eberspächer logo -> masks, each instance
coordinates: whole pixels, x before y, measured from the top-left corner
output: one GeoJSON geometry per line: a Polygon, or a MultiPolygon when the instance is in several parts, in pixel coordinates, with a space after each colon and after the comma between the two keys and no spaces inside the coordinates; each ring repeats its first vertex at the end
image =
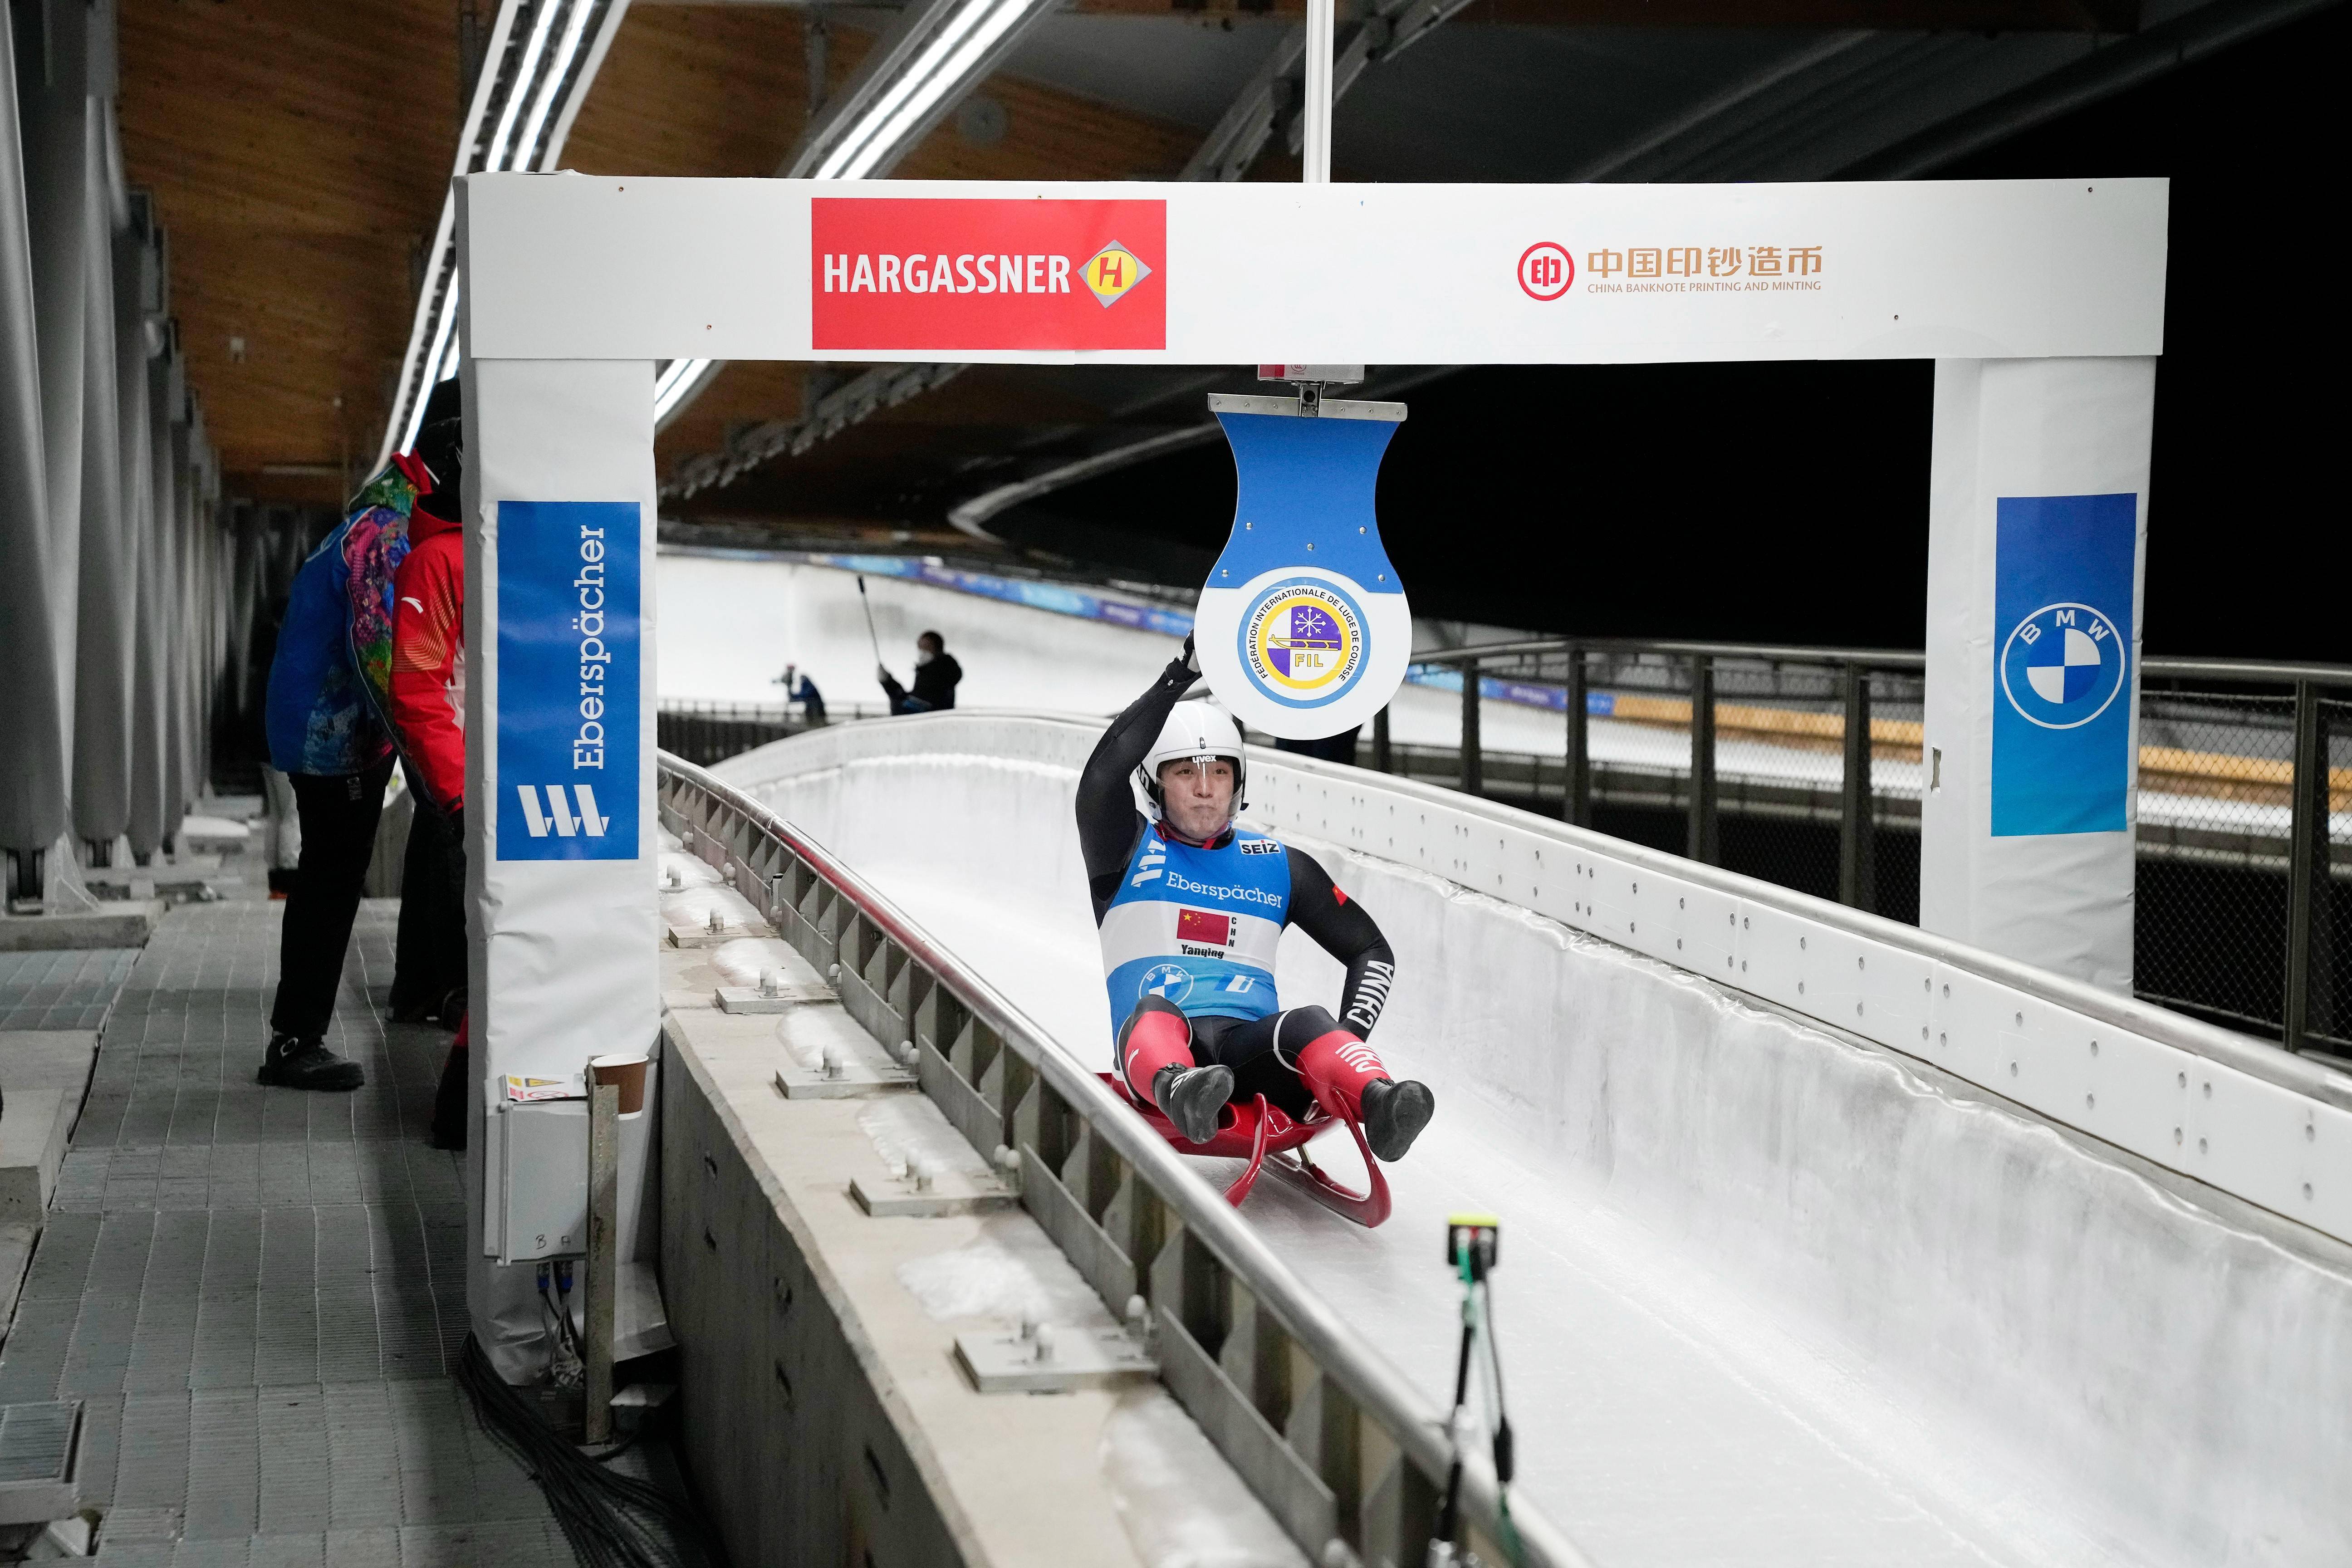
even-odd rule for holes
{"type": "Polygon", "coordinates": [[[1264,588],[1242,616],[1240,650],[1244,672],[1260,692],[1281,702],[1304,707],[1329,702],[1349,690],[1362,669],[1365,651],[1363,614],[1351,596],[1333,584],[1313,578],[1290,578],[1264,588]]]}
{"type": "Polygon", "coordinates": [[[2108,616],[2079,602],[2046,605],[2022,619],[2010,633],[1999,662],[2002,692],[2014,710],[2030,722],[2046,729],[2065,730],[2085,725],[2104,712],[2125,685],[2128,654],[2108,616]]]}

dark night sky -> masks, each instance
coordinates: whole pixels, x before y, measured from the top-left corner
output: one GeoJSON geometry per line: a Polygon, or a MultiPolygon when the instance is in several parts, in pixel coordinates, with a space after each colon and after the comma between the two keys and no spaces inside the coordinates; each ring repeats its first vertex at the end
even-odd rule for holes
{"type": "MultiPolygon", "coordinates": [[[[1923,638],[1932,368],[1923,362],[1480,369],[1417,388],[1381,474],[1382,531],[1420,613],[1562,632],[1918,647],[1923,638]]],[[[2344,437],[2345,311],[2333,280],[2345,254],[2326,213],[2343,208],[2341,97],[2347,17],[2338,6],[1941,170],[1943,177],[2172,177],[2167,352],[2159,369],[2144,633],[2150,652],[2352,660],[2343,600],[2352,583],[2345,501],[2330,471],[2344,437]]],[[[1054,512],[1121,523],[1213,552],[1233,518],[1232,463],[1221,443],[1071,489],[1047,503],[1054,512]]]]}

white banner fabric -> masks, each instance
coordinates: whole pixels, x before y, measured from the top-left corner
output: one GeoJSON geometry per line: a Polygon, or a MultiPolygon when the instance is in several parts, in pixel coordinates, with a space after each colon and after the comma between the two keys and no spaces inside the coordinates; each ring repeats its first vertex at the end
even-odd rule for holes
{"type": "Polygon", "coordinates": [[[2155,360],[2137,359],[1937,362],[1930,505],[1920,927],[2127,995],[2132,992],[2138,673],[2155,360]]]}

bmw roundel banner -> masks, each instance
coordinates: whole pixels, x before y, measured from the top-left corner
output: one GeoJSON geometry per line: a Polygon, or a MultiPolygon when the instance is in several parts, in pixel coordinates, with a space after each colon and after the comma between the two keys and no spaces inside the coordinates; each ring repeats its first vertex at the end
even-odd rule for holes
{"type": "Polygon", "coordinates": [[[1991,777],[1991,833],[1996,837],[2108,832],[2126,829],[2131,783],[2133,601],[2137,496],[2122,494],[2000,498],[1996,515],[1994,692],[1991,777]]]}
{"type": "Polygon", "coordinates": [[[1231,446],[1236,467],[1238,500],[1231,534],[1202,590],[1196,616],[1196,647],[1202,668],[1217,697],[1240,721],[1279,737],[1307,739],[1337,735],[1362,723],[1388,703],[1402,682],[1410,659],[1412,621],[1402,586],[1381,541],[1373,502],[1380,463],[1405,411],[1402,404],[1324,401],[1319,415],[1307,416],[1290,397],[1219,395],[1210,400],[1231,446]]]}

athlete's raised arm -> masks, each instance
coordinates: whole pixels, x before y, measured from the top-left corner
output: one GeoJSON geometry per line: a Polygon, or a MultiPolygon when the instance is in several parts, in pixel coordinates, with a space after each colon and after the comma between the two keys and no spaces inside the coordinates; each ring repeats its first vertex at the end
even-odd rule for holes
{"type": "Polygon", "coordinates": [[[1383,1010],[1394,975],[1393,953],[1376,923],[1360,904],[1346,897],[1318,861],[1297,848],[1285,846],[1292,881],[1287,922],[1297,926],[1347,967],[1339,1021],[1360,1038],[1368,1037],[1383,1010]]]}
{"type": "Polygon", "coordinates": [[[1189,635],[1182,650],[1144,693],[1112,721],[1086,763],[1077,786],[1076,814],[1085,868],[1098,905],[1109,896],[1136,844],[1140,824],[1129,782],[1133,771],[1143,762],[1174,706],[1200,677],[1189,635]]]}

